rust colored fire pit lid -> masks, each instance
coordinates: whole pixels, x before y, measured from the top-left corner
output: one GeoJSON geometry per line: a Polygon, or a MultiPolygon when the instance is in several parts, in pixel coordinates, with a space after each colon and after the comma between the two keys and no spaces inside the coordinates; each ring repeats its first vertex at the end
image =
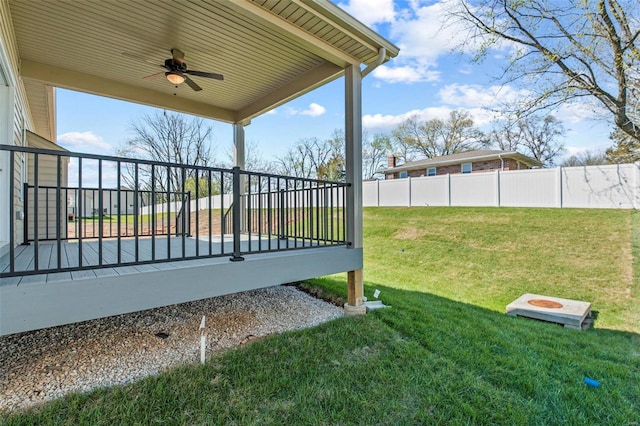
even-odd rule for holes
{"type": "Polygon", "coordinates": [[[590,313],[591,304],[587,302],[561,298],[537,294],[526,293],[507,305],[506,312],[508,315],[525,317],[561,324],[568,328],[582,329],[583,322],[590,313]]]}
{"type": "Polygon", "coordinates": [[[538,307],[554,309],[559,309],[563,307],[564,305],[558,302],[552,300],[546,299],[531,299],[533,300],[528,300],[528,303],[534,306],[538,307]]]}

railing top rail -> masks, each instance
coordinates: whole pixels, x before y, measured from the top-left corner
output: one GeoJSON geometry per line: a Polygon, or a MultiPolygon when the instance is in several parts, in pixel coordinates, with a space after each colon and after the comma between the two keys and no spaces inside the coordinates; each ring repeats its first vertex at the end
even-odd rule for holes
{"type": "MultiPolygon", "coordinates": [[[[84,153],[27,147],[0,144],[0,150],[29,153],[55,156],[60,157],[74,157],[86,159],[139,164],[162,167],[182,167],[201,171],[222,172],[233,173],[232,169],[216,167],[203,166],[164,162],[142,159],[138,159],[114,156],[109,156],[96,154],[84,153]]],[[[285,179],[328,185],[343,186],[349,186],[350,184],[343,182],[315,179],[300,177],[279,175],[269,173],[240,170],[240,173],[245,175],[285,179]]]]}
{"type": "Polygon", "coordinates": [[[127,163],[133,163],[163,167],[183,167],[205,171],[224,172],[232,173],[232,170],[223,168],[203,166],[191,165],[177,163],[161,162],[152,160],[128,158],[124,157],[110,156],[95,154],[53,150],[18,146],[4,145],[0,145],[0,150],[42,154],[63,157],[76,157],[86,159],[109,161],[127,163]]]}
{"type": "Polygon", "coordinates": [[[240,174],[264,177],[269,178],[285,178],[291,180],[303,181],[304,182],[319,183],[327,185],[342,186],[347,186],[351,185],[345,182],[316,179],[300,177],[279,175],[264,172],[260,172],[240,170],[240,174]]]}

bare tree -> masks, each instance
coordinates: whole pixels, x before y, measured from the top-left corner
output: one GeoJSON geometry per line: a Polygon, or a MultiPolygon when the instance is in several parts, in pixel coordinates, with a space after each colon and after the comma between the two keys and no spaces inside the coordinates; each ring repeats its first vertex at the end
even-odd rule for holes
{"type": "Polygon", "coordinates": [[[544,166],[552,166],[556,160],[564,151],[564,146],[559,139],[564,136],[566,131],[563,124],[552,115],[543,116],[533,115],[515,120],[508,120],[503,123],[497,123],[489,134],[491,143],[500,149],[505,150],[516,151],[540,161],[544,166]]]}
{"type": "Polygon", "coordinates": [[[554,117],[550,115],[543,118],[532,116],[519,120],[517,124],[520,137],[520,144],[524,149],[524,153],[536,159],[546,166],[550,166],[554,165],[556,158],[564,152],[564,145],[557,139],[564,136],[565,132],[563,124],[554,117]]]}
{"type": "Polygon", "coordinates": [[[640,113],[637,109],[639,92],[632,87],[638,88],[640,59],[640,9],[636,0],[601,0],[570,2],[535,0],[514,1],[510,0],[459,0],[450,13],[450,18],[469,25],[470,35],[464,44],[478,46],[477,60],[486,57],[491,48],[508,46],[512,54],[500,78],[506,82],[520,82],[533,96],[519,105],[519,114],[524,115],[573,100],[594,99],[607,110],[618,128],[634,139],[640,139],[640,113]]]}
{"type": "Polygon", "coordinates": [[[309,138],[300,140],[296,146],[292,148],[283,156],[276,158],[276,167],[279,173],[286,175],[307,178],[313,178],[336,181],[343,180],[342,172],[344,168],[344,135],[340,130],[336,130],[330,139],[322,140],[318,138],[309,138]]]}
{"type": "Polygon", "coordinates": [[[474,124],[473,120],[468,112],[463,110],[456,110],[451,112],[446,120],[436,119],[420,122],[418,116],[411,116],[397,127],[392,133],[396,147],[396,151],[406,151],[405,157],[412,157],[407,153],[412,153],[429,158],[477,149],[485,145],[484,135],[474,124]]]}
{"type": "MultiPolygon", "coordinates": [[[[212,126],[205,124],[203,119],[166,111],[162,113],[148,114],[131,123],[130,127],[133,137],[126,141],[125,145],[117,151],[119,156],[194,166],[209,166],[212,161],[212,144],[211,139],[213,130],[212,126]]],[[[122,174],[122,178],[129,187],[143,189],[153,186],[161,192],[168,193],[180,191],[192,181],[194,189],[196,179],[200,184],[202,177],[192,168],[187,168],[183,176],[182,168],[176,167],[153,167],[154,182],[151,182],[151,167],[142,165],[137,168],[137,180],[135,167],[130,163],[125,165],[125,169],[122,174]]]]}
{"type": "Polygon", "coordinates": [[[391,139],[388,135],[380,134],[375,134],[371,139],[368,137],[363,137],[363,152],[362,157],[363,179],[372,179],[379,174],[379,170],[386,165],[387,156],[391,151],[392,148],[391,139]]]}
{"type": "MultiPolygon", "coordinates": [[[[250,140],[245,143],[245,162],[244,169],[248,171],[271,173],[275,172],[275,166],[272,161],[266,160],[264,154],[261,150],[257,141],[253,140],[250,140]]],[[[234,163],[234,154],[232,147],[226,150],[226,160],[220,164],[220,167],[228,168],[232,168],[234,163]]]]}
{"type": "Polygon", "coordinates": [[[605,153],[600,151],[585,150],[587,151],[577,153],[569,157],[562,162],[561,166],[565,167],[588,166],[600,165],[609,164],[605,153]]]}

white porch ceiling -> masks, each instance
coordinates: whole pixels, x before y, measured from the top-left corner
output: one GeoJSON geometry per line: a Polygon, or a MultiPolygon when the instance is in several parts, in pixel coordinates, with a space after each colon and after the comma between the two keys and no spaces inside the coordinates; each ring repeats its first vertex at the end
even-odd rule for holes
{"type": "Polygon", "coordinates": [[[46,134],[52,127],[51,97],[46,96],[45,86],[61,87],[179,111],[233,123],[248,120],[340,76],[346,66],[372,63],[376,59],[380,48],[386,48],[385,61],[397,55],[398,49],[328,1],[300,0],[259,0],[141,1],[89,0],[63,1],[8,0],[20,61],[20,69],[38,132],[46,134]],[[189,69],[224,74],[224,81],[191,77],[203,90],[196,93],[185,84],[175,87],[164,78],[142,80],[146,76],[164,70],[145,61],[161,64],[169,56],[171,47],[183,50],[189,69]],[[141,61],[124,56],[123,52],[139,56],[141,61]]]}

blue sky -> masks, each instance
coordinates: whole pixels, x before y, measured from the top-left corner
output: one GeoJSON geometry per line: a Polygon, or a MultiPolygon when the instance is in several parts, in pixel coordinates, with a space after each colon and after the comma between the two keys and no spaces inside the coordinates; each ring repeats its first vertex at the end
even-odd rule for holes
{"type": "MultiPolygon", "coordinates": [[[[462,31],[452,26],[443,29],[441,23],[448,1],[394,0],[337,0],[338,5],[401,48],[401,55],[377,69],[363,80],[363,125],[368,133],[387,133],[409,116],[417,113],[423,120],[446,117],[452,109],[467,109],[479,126],[487,126],[493,117],[487,110],[503,101],[526,95],[526,88],[498,85],[493,78],[504,60],[505,52],[497,51],[484,63],[474,65],[470,60],[474,46],[468,46],[468,52],[451,54],[450,50],[460,39],[462,31]]],[[[300,139],[312,137],[329,138],[334,129],[343,127],[344,115],[343,79],[339,79],[254,120],[246,129],[246,140],[254,143],[265,158],[271,159],[282,155],[300,139]]],[[[131,136],[128,129],[132,120],[155,109],[149,107],[65,90],[57,90],[58,142],[72,151],[111,154],[131,136]]],[[[553,112],[568,129],[564,142],[568,155],[588,149],[603,150],[611,144],[608,138],[611,124],[596,120],[592,110],[578,105],[567,105],[553,112]]],[[[228,124],[212,121],[217,160],[225,161],[232,143],[232,127],[228,124]]]]}

